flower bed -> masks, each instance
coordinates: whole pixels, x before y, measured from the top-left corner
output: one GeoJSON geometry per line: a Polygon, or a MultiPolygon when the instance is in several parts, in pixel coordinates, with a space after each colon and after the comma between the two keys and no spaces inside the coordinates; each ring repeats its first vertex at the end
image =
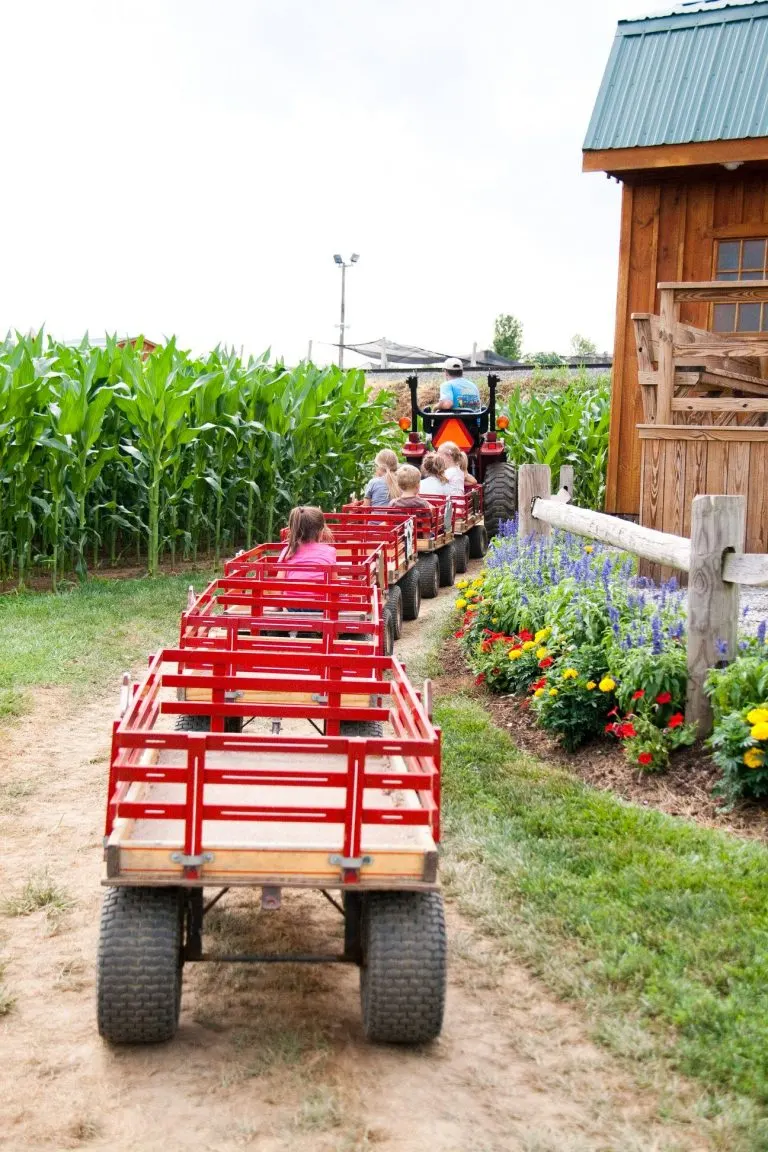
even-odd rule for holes
{"type": "MultiPolygon", "coordinates": [[[[477,681],[495,692],[517,696],[539,726],[555,736],[569,752],[591,739],[606,736],[620,741],[631,764],[642,773],[663,771],[676,748],[694,743],[695,730],[683,720],[687,679],[684,593],[674,580],[660,587],[637,575],[636,560],[605,546],[557,531],[548,541],[519,539],[516,522],[509,522],[492,546],[483,573],[472,581],[458,580],[456,607],[463,614],[456,635],[477,681]]],[[[716,708],[718,723],[713,741],[717,761],[720,719],[740,708],[742,746],[728,745],[729,758],[742,757],[725,784],[729,795],[737,795],[741,779],[768,789],[767,744],[743,718],[768,698],[768,654],[764,624],[756,637],[743,642],[738,658],[725,672],[713,674],[712,683],[721,685],[724,708],[716,708]],[[764,669],[764,683],[754,673],[735,704],[718,677],[740,677],[744,663],[751,660],[764,669]]]]}

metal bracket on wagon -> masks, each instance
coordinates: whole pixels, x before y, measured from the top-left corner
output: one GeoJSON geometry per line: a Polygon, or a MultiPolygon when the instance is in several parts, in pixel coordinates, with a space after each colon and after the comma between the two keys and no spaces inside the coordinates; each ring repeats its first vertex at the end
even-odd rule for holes
{"type": "Polygon", "coordinates": [[[171,862],[181,864],[184,869],[199,869],[203,864],[212,862],[215,855],[211,852],[205,852],[198,855],[186,855],[180,852],[175,852],[170,855],[171,862]]]}
{"type": "Polygon", "coordinates": [[[328,858],[329,863],[333,866],[338,866],[346,878],[346,874],[350,872],[358,873],[363,866],[370,865],[375,861],[372,855],[365,855],[358,857],[344,857],[340,854],[331,854],[328,858]]]}

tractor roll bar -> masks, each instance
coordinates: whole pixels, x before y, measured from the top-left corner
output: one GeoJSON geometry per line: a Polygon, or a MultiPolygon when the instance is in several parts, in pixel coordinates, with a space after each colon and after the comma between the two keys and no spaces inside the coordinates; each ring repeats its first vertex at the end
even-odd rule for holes
{"type": "MultiPolygon", "coordinates": [[[[410,375],[406,382],[410,390],[411,402],[411,428],[416,431],[419,416],[432,415],[419,408],[417,395],[418,375],[410,375]]],[[[481,409],[480,415],[487,413],[489,417],[489,428],[495,429],[496,419],[495,403],[496,399],[496,388],[501,379],[496,374],[488,374],[487,379],[489,391],[489,401],[486,409],[481,409]]]]}

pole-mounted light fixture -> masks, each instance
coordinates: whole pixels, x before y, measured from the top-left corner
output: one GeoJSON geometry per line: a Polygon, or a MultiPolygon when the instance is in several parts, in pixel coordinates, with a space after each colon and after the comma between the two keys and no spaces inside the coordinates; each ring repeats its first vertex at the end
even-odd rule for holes
{"type": "Polygon", "coordinates": [[[340,368],[343,368],[344,337],[346,325],[345,320],[345,278],[346,268],[357,263],[360,257],[359,253],[352,253],[347,263],[340,254],[334,254],[333,258],[336,265],[340,267],[342,276],[341,287],[341,300],[339,334],[339,344],[338,363],[340,368]]]}

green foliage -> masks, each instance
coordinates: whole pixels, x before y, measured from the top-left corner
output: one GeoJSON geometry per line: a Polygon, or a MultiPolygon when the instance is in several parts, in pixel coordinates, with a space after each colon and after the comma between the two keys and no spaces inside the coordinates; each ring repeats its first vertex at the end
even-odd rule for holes
{"type": "Polygon", "coordinates": [[[539,367],[546,368],[560,367],[565,365],[565,359],[559,353],[552,351],[544,351],[535,353],[526,354],[525,359],[528,362],[539,367]]]}
{"type": "Polygon", "coordinates": [[[49,569],[55,587],[62,573],[73,572],[83,579],[89,565],[143,557],[154,574],[162,557],[193,559],[201,549],[215,554],[271,537],[294,503],[336,504],[361,485],[372,455],[393,437],[381,417],[391,397],[383,392],[370,401],[363,372],[303,364],[293,370],[268,363],[267,355],[246,362],[221,347],[199,360],[178,349],[174,339],[145,356],[142,342],[122,348],[110,337],[102,349],[84,341],[75,349],[40,334],[7,338],[0,345],[0,579],[15,577],[23,585],[31,567],[49,569]]]}
{"type": "Polygon", "coordinates": [[[757,635],[744,645],[745,650],[727,667],[710,671],[705,687],[712,703],[714,726],[709,742],[715,761],[724,774],[718,790],[730,803],[742,797],[763,797],[768,795],[768,648],[765,625],[761,624],[757,635]]]}
{"type": "Polygon", "coordinates": [[[670,712],[680,711],[685,705],[687,682],[687,661],[686,650],[681,644],[673,644],[656,652],[650,647],[632,648],[625,650],[617,646],[612,654],[611,667],[618,681],[617,700],[623,710],[633,710],[637,692],[643,692],[642,700],[651,701],[660,696],[669,696],[665,718],[670,712]]]}
{"type": "Polygon", "coordinates": [[[495,320],[493,346],[495,352],[499,355],[515,361],[520,359],[522,347],[523,327],[521,321],[509,314],[499,314],[495,320]]]}
{"type": "Polygon", "coordinates": [[[549,674],[536,683],[533,692],[533,708],[538,724],[558,738],[566,751],[573,752],[584,743],[603,732],[606,720],[607,705],[611,702],[611,694],[600,690],[599,685],[603,678],[600,671],[604,658],[598,649],[591,660],[563,660],[550,670],[549,674]]]}
{"type": "Polygon", "coordinates": [[[575,475],[575,500],[580,506],[601,509],[604,499],[610,413],[610,387],[607,380],[586,388],[580,381],[555,391],[529,393],[519,388],[510,394],[506,406],[500,409],[511,420],[504,440],[510,457],[518,465],[525,463],[550,464],[556,482],[560,465],[573,464],[575,475]]]}
{"type": "Polygon", "coordinates": [[[765,846],[621,801],[609,793],[596,791],[517,751],[479,705],[461,698],[439,697],[434,711],[443,731],[443,795],[447,873],[464,910],[486,918],[495,935],[557,991],[588,1005],[594,1015],[614,1024],[619,1020],[679,1073],[694,1077],[724,1103],[721,1092],[736,1092],[752,1101],[754,1142],[742,1144],[726,1133],[718,1146],[732,1150],[766,1148],[768,1132],[764,1109],[768,1101],[768,972],[766,967],[768,852],[765,846]]]}

